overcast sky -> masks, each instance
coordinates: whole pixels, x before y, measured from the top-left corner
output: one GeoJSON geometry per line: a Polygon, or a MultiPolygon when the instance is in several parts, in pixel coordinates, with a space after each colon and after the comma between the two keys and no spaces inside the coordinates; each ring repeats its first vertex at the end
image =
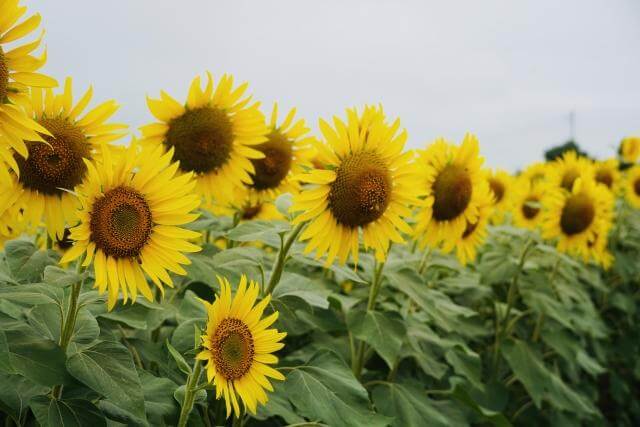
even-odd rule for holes
{"type": "Polygon", "coordinates": [[[135,128],[152,120],[145,103],[145,94],[156,96],[161,88],[183,101],[191,78],[207,69],[218,75],[227,72],[250,82],[250,91],[269,108],[274,100],[286,107],[296,106],[316,130],[318,118],[342,113],[345,106],[382,102],[389,116],[399,116],[409,132],[409,147],[422,147],[439,135],[458,141],[467,130],[477,133],[488,165],[515,169],[540,156],[545,148],[569,138],[569,112],[575,109],[577,118],[576,138],[588,151],[601,156],[610,155],[623,135],[640,133],[640,0],[435,1],[349,0],[226,1],[202,0],[22,0],[32,10],[42,13],[49,55],[46,71],[60,79],[71,74],[82,88],[93,82],[97,99],[115,98],[123,105],[116,118],[135,128]]]}

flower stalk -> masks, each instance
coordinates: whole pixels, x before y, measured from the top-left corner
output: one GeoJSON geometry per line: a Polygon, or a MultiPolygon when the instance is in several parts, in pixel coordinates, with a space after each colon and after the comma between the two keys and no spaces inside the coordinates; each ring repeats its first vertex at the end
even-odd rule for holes
{"type": "Polygon", "coordinates": [[[202,372],[202,361],[197,359],[196,358],[192,374],[188,376],[183,400],[178,424],[178,427],[184,427],[187,425],[188,419],[194,405],[196,393],[198,390],[198,385],[202,372]]]}
{"type": "Polygon", "coordinates": [[[271,294],[279,282],[281,278],[290,248],[297,239],[304,226],[307,223],[303,222],[295,227],[288,236],[286,240],[282,239],[279,251],[267,285],[265,291],[265,295],[271,294]]]}

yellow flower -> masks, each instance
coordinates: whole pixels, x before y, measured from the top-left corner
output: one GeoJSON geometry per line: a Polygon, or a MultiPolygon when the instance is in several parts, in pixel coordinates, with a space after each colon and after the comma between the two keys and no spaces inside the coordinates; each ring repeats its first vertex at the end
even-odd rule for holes
{"type": "Polygon", "coordinates": [[[630,136],[623,139],[620,146],[620,153],[622,158],[624,162],[629,163],[633,163],[637,162],[640,157],[640,136],[630,136]]]}
{"type": "Polygon", "coordinates": [[[491,204],[492,199],[488,184],[481,167],[484,160],[479,154],[478,138],[468,133],[460,146],[456,146],[442,139],[438,139],[425,150],[421,151],[418,162],[420,167],[421,181],[419,185],[427,190],[423,205],[417,216],[416,235],[421,247],[430,246],[435,248],[441,246],[449,251],[462,241],[462,237],[469,224],[477,224],[481,207],[491,204]]]}
{"type": "Polygon", "coordinates": [[[26,115],[16,104],[24,97],[27,90],[32,87],[57,87],[57,82],[53,79],[37,72],[46,62],[46,51],[37,57],[31,55],[40,45],[42,35],[33,41],[13,48],[7,52],[5,45],[15,42],[30,34],[37,29],[42,19],[39,14],[32,15],[18,24],[17,23],[25,14],[28,9],[24,6],[19,6],[19,0],[6,0],[0,2],[0,185],[8,185],[10,178],[8,171],[12,168],[17,174],[17,166],[13,158],[14,150],[26,158],[27,150],[23,140],[36,141],[42,141],[41,133],[48,134],[45,129],[26,115]]]}
{"type": "Polygon", "coordinates": [[[267,141],[253,147],[264,154],[263,158],[251,160],[255,170],[251,175],[253,183],[246,185],[249,190],[248,198],[249,203],[257,205],[263,201],[274,200],[278,195],[288,192],[293,194],[299,191],[299,183],[291,177],[303,172],[307,168],[311,167],[311,157],[314,153],[311,149],[311,143],[315,138],[308,136],[309,130],[302,119],[294,121],[296,109],[291,109],[282,123],[278,124],[278,105],[274,104],[271,115],[267,137],[267,141]]]}
{"type": "Polygon", "coordinates": [[[595,244],[597,238],[605,238],[611,229],[613,217],[614,199],[612,193],[603,186],[598,184],[592,179],[584,179],[580,178],[575,181],[571,192],[561,188],[547,188],[543,204],[545,208],[542,227],[544,239],[557,239],[557,246],[558,250],[577,256],[589,256],[590,246],[595,244]]]}
{"type": "Polygon", "coordinates": [[[493,199],[493,215],[491,219],[494,224],[498,224],[503,222],[505,213],[511,210],[514,188],[514,181],[512,176],[507,172],[503,170],[489,170],[487,173],[487,180],[489,184],[491,195],[493,199]]]}
{"type": "Polygon", "coordinates": [[[94,158],[96,147],[102,143],[108,143],[123,137],[122,131],[127,129],[126,125],[105,123],[119,108],[115,101],[104,102],[82,116],[91,99],[93,91],[91,87],[74,106],[72,92],[72,80],[67,77],[63,93],[55,95],[52,89],[32,89],[29,95],[21,100],[23,108],[31,118],[47,131],[43,136],[45,143],[38,141],[26,141],[28,157],[16,154],[14,159],[17,166],[16,173],[12,178],[13,187],[20,195],[13,208],[16,216],[21,216],[27,227],[33,228],[39,226],[43,221],[50,237],[54,239],[63,237],[65,226],[77,224],[76,210],[79,206],[78,201],[71,192],[86,178],[87,170],[84,161],[94,158]]]}
{"type": "Polygon", "coordinates": [[[250,413],[255,414],[258,404],[265,405],[269,399],[265,391],[274,391],[269,379],[284,380],[284,376],[269,365],[277,364],[278,359],[273,353],[283,348],[284,344],[280,342],[287,334],[270,327],[277,319],[278,311],[262,319],[263,313],[270,301],[270,294],[256,304],[260,288],[253,280],[247,285],[247,278],[243,275],[232,299],[230,282],[225,278],[217,277],[221,290],[213,304],[205,303],[208,315],[206,334],[202,336],[203,349],[195,358],[206,362],[207,380],[216,386],[216,399],[224,398],[228,418],[233,410],[238,418],[241,413],[239,400],[250,413]]]}
{"type": "Polygon", "coordinates": [[[592,162],[587,158],[577,155],[575,151],[568,151],[549,165],[549,169],[548,182],[553,186],[564,188],[566,190],[571,191],[574,183],[576,179],[581,178],[584,180],[590,180],[594,178],[594,171],[592,162]]]}
{"type": "Polygon", "coordinates": [[[621,182],[621,175],[619,169],[619,164],[617,160],[612,158],[604,161],[594,161],[594,172],[595,180],[606,187],[615,194],[619,193],[621,182]]]}
{"type": "Polygon", "coordinates": [[[185,106],[163,91],[160,94],[160,99],[146,99],[151,112],[159,122],[141,127],[144,144],[161,145],[167,150],[173,148],[174,160],[179,161],[181,170],[194,173],[197,178],[197,191],[208,199],[215,198],[218,203],[223,204],[234,198],[234,192],[244,184],[249,185],[253,183],[251,175],[257,173],[252,160],[264,158],[264,154],[255,147],[268,141],[268,129],[258,103],[250,104],[251,98],[243,96],[248,86],[246,82],[234,89],[232,76],[223,75],[215,89],[212,75],[207,72],[207,84],[203,91],[200,77],[196,77],[192,82],[185,106]]]}
{"type": "Polygon", "coordinates": [[[411,233],[411,229],[402,218],[411,216],[410,206],[416,202],[420,191],[417,185],[415,166],[411,162],[414,153],[402,152],[407,136],[406,131],[398,132],[400,125],[399,119],[390,125],[386,123],[382,109],[369,106],[359,115],[355,109],[347,109],[347,123],[334,116],[334,128],[322,119],[319,126],[327,144],[325,169],[313,169],[299,176],[300,181],[312,184],[294,197],[292,212],[303,212],[294,219],[295,224],[311,221],[300,237],[302,241],[309,240],[304,252],[309,253],[315,250],[317,258],[327,254],[326,265],[330,264],[337,258],[343,265],[350,255],[353,261],[357,264],[359,249],[359,236],[361,231],[365,249],[374,248],[377,261],[384,261],[391,242],[403,243],[404,239],[399,232],[411,233]]]}
{"type": "Polygon", "coordinates": [[[519,176],[533,183],[547,181],[550,169],[550,164],[542,162],[535,162],[525,168],[519,176]]]}
{"type": "Polygon", "coordinates": [[[520,227],[534,230],[540,226],[542,218],[542,202],[545,195],[545,185],[543,181],[531,181],[528,177],[522,176],[518,178],[514,187],[515,189],[513,197],[512,215],[514,224],[520,227]]]}
{"type": "Polygon", "coordinates": [[[624,190],[627,201],[634,207],[640,209],[640,166],[636,165],[626,171],[626,176],[624,182],[624,190]]]}
{"type": "Polygon", "coordinates": [[[181,267],[191,263],[182,252],[195,252],[201,249],[186,240],[196,238],[201,234],[180,227],[195,220],[198,215],[190,212],[200,204],[200,198],[191,192],[195,185],[191,174],[177,175],[178,165],[171,162],[173,149],[164,154],[161,146],[146,150],[138,150],[139,146],[134,141],[124,156],[118,156],[114,162],[109,146],[102,146],[100,162],[85,162],[88,176],[85,182],[77,191],[82,207],[78,214],[80,224],[72,229],[70,238],[76,242],[61,259],[61,263],[72,261],[87,252],[83,265],[88,266],[93,262],[95,274],[95,285],[101,294],[108,290],[108,310],[113,308],[121,293],[125,303],[129,297],[135,302],[138,292],[151,301],[153,297],[145,273],[162,292],[163,284],[174,286],[168,272],[185,275],[186,271],[181,267]]]}

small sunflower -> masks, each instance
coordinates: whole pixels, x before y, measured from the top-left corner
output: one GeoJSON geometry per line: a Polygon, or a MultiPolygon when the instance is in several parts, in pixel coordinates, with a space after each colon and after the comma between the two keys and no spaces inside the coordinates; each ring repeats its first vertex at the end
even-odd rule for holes
{"type": "Polygon", "coordinates": [[[488,193],[482,198],[485,202],[478,205],[478,216],[476,222],[467,222],[465,229],[461,237],[458,241],[450,240],[446,242],[442,249],[445,252],[450,252],[455,248],[457,257],[461,264],[465,265],[470,262],[474,261],[476,257],[478,248],[483,244],[488,233],[487,229],[490,219],[495,217],[493,212],[495,205],[491,205],[492,196],[486,186],[482,186],[479,191],[485,191],[488,193]]]}
{"type": "Polygon", "coordinates": [[[590,249],[590,245],[594,245],[598,237],[607,236],[612,225],[614,198],[610,191],[603,186],[598,184],[592,179],[584,179],[580,178],[575,181],[571,192],[561,188],[548,188],[544,202],[545,209],[542,226],[543,237],[549,239],[557,239],[558,250],[574,255],[588,256],[590,249]]]}
{"type": "Polygon", "coordinates": [[[628,202],[634,207],[640,209],[640,166],[636,165],[626,171],[626,176],[624,181],[625,195],[628,202]]]}
{"type": "Polygon", "coordinates": [[[112,310],[121,292],[126,303],[129,297],[135,302],[138,292],[149,300],[154,300],[144,272],[162,292],[163,284],[174,286],[168,271],[182,275],[187,273],[181,266],[191,264],[183,252],[198,252],[201,248],[187,241],[201,234],[180,227],[195,220],[198,215],[191,213],[200,203],[199,197],[191,193],[195,185],[191,174],[177,175],[178,165],[171,162],[173,149],[164,154],[161,147],[140,151],[134,140],[125,156],[119,156],[116,162],[112,159],[110,147],[103,145],[98,163],[85,160],[87,171],[87,179],[77,190],[82,207],[78,214],[80,224],[71,229],[70,239],[74,241],[73,247],[67,250],[60,263],[70,262],[86,252],[86,257],[82,265],[87,266],[93,262],[95,273],[95,285],[101,294],[108,290],[108,309],[112,310]]]}
{"type": "Polygon", "coordinates": [[[492,223],[497,224],[503,222],[505,213],[511,210],[514,188],[514,181],[512,176],[507,172],[503,170],[487,171],[487,180],[489,184],[491,195],[493,199],[493,210],[492,223]]]}
{"type": "Polygon", "coordinates": [[[416,235],[421,247],[429,246],[436,247],[442,245],[448,249],[460,243],[468,224],[477,224],[480,213],[480,207],[492,203],[492,197],[481,166],[484,160],[479,154],[478,140],[475,135],[467,134],[460,146],[456,146],[440,138],[419,154],[419,162],[421,173],[421,186],[427,190],[423,205],[417,216],[416,235]]]}
{"type": "Polygon", "coordinates": [[[354,263],[358,261],[360,230],[362,233],[365,249],[374,248],[376,259],[384,261],[391,241],[399,243],[405,241],[399,232],[411,233],[411,229],[402,218],[411,216],[410,206],[416,202],[419,194],[412,152],[402,152],[407,136],[406,131],[398,132],[400,125],[399,119],[389,126],[385,120],[381,108],[367,106],[360,115],[353,109],[347,110],[347,123],[334,116],[334,128],[322,119],[319,127],[327,143],[325,155],[327,164],[325,169],[312,169],[299,176],[300,181],[312,184],[295,196],[291,212],[304,211],[293,220],[295,224],[311,221],[300,237],[302,241],[309,240],[304,252],[309,253],[315,250],[318,258],[327,253],[326,265],[331,264],[336,258],[344,265],[350,254],[354,263]]]}
{"type": "Polygon", "coordinates": [[[162,91],[159,99],[146,99],[151,112],[160,122],[146,125],[141,128],[144,143],[163,146],[166,150],[173,149],[174,159],[180,162],[180,170],[187,172],[192,172],[196,175],[198,191],[208,199],[215,198],[218,203],[224,203],[233,199],[235,191],[245,185],[250,185],[254,183],[251,177],[257,171],[252,161],[266,157],[256,146],[268,142],[268,130],[263,115],[259,110],[259,103],[250,104],[251,97],[243,97],[249,84],[245,83],[233,89],[233,77],[224,74],[215,90],[212,75],[207,72],[207,86],[202,90],[200,77],[196,77],[192,82],[185,106],[162,91]]]}
{"type": "Polygon", "coordinates": [[[313,153],[310,145],[315,138],[308,136],[309,130],[302,118],[294,122],[296,110],[291,109],[282,123],[278,124],[278,106],[276,102],[272,110],[266,142],[252,147],[264,154],[263,158],[251,160],[255,170],[251,175],[252,183],[247,185],[250,203],[256,205],[263,201],[274,200],[278,195],[288,192],[293,194],[299,191],[299,183],[291,177],[303,172],[307,168],[311,167],[311,157],[313,153]]]}
{"type": "Polygon", "coordinates": [[[612,266],[615,259],[613,255],[608,248],[608,235],[605,233],[600,233],[596,235],[594,240],[588,243],[588,249],[582,256],[584,262],[588,262],[592,260],[607,270],[612,266]]]}
{"type": "Polygon", "coordinates": [[[208,315],[206,334],[202,336],[203,349],[195,358],[206,362],[207,380],[216,386],[216,399],[224,398],[228,418],[232,412],[239,418],[241,414],[239,400],[250,413],[255,414],[258,404],[266,404],[268,397],[265,391],[274,391],[269,379],[284,380],[284,376],[269,365],[277,364],[278,359],[273,353],[285,347],[282,341],[287,334],[270,327],[278,318],[278,311],[262,319],[263,312],[270,301],[270,294],[256,304],[260,287],[252,280],[247,286],[247,277],[242,275],[237,291],[232,299],[230,282],[225,278],[217,277],[221,290],[213,304],[205,303],[208,315]]]}
{"type": "Polygon", "coordinates": [[[568,151],[559,158],[550,164],[549,179],[549,183],[554,186],[562,188],[571,192],[574,183],[577,178],[581,178],[584,180],[589,180],[594,178],[594,172],[593,165],[590,160],[583,156],[579,156],[575,151],[568,151]]]}
{"type": "Polygon", "coordinates": [[[520,174],[519,176],[533,183],[547,181],[550,169],[550,164],[543,162],[535,162],[526,167],[520,174]]]}
{"type": "Polygon", "coordinates": [[[516,226],[533,230],[540,226],[542,218],[542,202],[545,196],[545,184],[541,181],[531,181],[528,177],[520,176],[516,182],[513,198],[512,215],[513,221],[516,226]]]}
{"type": "Polygon", "coordinates": [[[17,168],[14,178],[14,189],[21,194],[14,207],[27,226],[36,227],[43,221],[50,237],[54,239],[63,237],[65,225],[75,225],[78,202],[75,196],[71,193],[85,178],[87,171],[84,161],[92,159],[98,144],[111,142],[122,137],[127,125],[104,123],[118,110],[116,101],[108,101],[99,105],[81,117],[91,99],[93,91],[90,87],[77,104],[73,106],[72,80],[67,77],[63,93],[55,95],[51,89],[42,90],[38,88],[32,89],[29,97],[24,98],[23,106],[28,115],[47,131],[42,135],[46,143],[39,141],[25,141],[28,153],[26,157],[16,153],[14,157],[17,168]]]}
{"type": "Polygon", "coordinates": [[[625,138],[621,141],[620,148],[620,153],[622,160],[626,163],[633,163],[637,162],[640,157],[640,136],[630,136],[625,138]]]}
{"type": "Polygon", "coordinates": [[[619,169],[619,162],[614,158],[603,161],[598,161],[594,162],[594,176],[596,181],[606,187],[615,194],[617,194],[620,188],[621,180],[621,175],[619,169]]]}
{"type": "Polygon", "coordinates": [[[22,109],[15,105],[24,97],[27,90],[32,87],[47,88],[57,86],[57,82],[53,79],[37,72],[46,62],[46,50],[39,58],[31,55],[40,45],[42,36],[33,41],[14,48],[6,52],[4,45],[15,42],[30,34],[37,29],[42,19],[39,14],[32,15],[17,25],[18,20],[24,16],[27,10],[26,6],[19,6],[19,0],[0,1],[0,184],[8,185],[9,179],[8,169],[12,169],[17,172],[17,166],[13,160],[13,151],[17,152],[26,157],[27,149],[23,140],[33,140],[42,141],[41,133],[48,134],[45,129],[26,115],[22,109]]]}

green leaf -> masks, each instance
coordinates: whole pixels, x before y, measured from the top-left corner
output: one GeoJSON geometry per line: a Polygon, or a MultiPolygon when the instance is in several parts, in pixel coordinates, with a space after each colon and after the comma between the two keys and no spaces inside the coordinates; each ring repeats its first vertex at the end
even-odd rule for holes
{"type": "Polygon", "coordinates": [[[11,271],[12,275],[17,281],[25,283],[32,283],[41,281],[45,267],[49,265],[57,264],[58,260],[58,255],[53,251],[41,251],[35,246],[33,242],[24,240],[14,240],[6,243],[5,248],[5,252],[7,263],[11,271]]]}
{"type": "Polygon", "coordinates": [[[191,367],[189,365],[181,354],[172,346],[167,339],[166,344],[170,354],[176,363],[179,370],[187,375],[191,375],[192,371],[191,367]]]}
{"type": "Polygon", "coordinates": [[[112,342],[98,342],[90,347],[86,348],[70,357],[67,363],[68,371],[77,379],[104,396],[114,405],[128,412],[141,419],[145,419],[144,406],[144,399],[141,384],[131,356],[125,347],[118,343],[112,342]]]}
{"type": "Polygon", "coordinates": [[[52,265],[47,265],[44,270],[44,282],[50,285],[61,287],[67,287],[79,282],[89,276],[88,270],[80,274],[79,274],[74,271],[65,269],[52,265]]]}
{"type": "MultiPolygon", "coordinates": [[[[60,308],[55,304],[44,304],[33,307],[27,314],[27,320],[32,327],[44,337],[56,342],[60,341],[61,325],[60,308]]],[[[91,313],[86,308],[81,308],[78,313],[71,341],[80,344],[88,344],[94,341],[98,337],[100,330],[98,323],[91,313]]]]}
{"type": "Polygon", "coordinates": [[[501,352],[509,364],[516,377],[524,386],[536,406],[540,409],[543,398],[553,406],[559,409],[568,411],[583,415],[598,415],[598,411],[590,401],[567,386],[559,376],[546,368],[540,356],[531,349],[526,342],[519,340],[512,340],[502,343],[501,352]]]}
{"type": "Polygon", "coordinates": [[[37,396],[31,399],[30,406],[39,424],[43,427],[56,427],[60,426],[69,427],[81,427],[86,426],[99,427],[107,425],[105,421],[104,416],[98,408],[92,403],[88,401],[77,399],[63,400],[51,399],[47,396],[37,396]]]}
{"type": "Polygon", "coordinates": [[[433,426],[463,426],[467,425],[460,412],[455,418],[443,410],[443,405],[447,405],[447,401],[436,401],[429,398],[424,390],[414,385],[384,382],[375,385],[372,391],[372,398],[378,410],[392,419],[391,426],[398,427],[421,427],[426,425],[433,426]]]}
{"type": "MultiPolygon", "coordinates": [[[[186,387],[185,385],[181,385],[174,391],[173,396],[174,399],[181,407],[183,403],[185,395],[186,387]]],[[[197,403],[202,403],[206,401],[207,395],[206,390],[200,389],[195,392],[195,396],[194,401],[197,403]]]]}
{"type": "Polygon", "coordinates": [[[456,373],[465,377],[476,387],[482,387],[481,375],[482,373],[482,366],[480,356],[476,353],[469,349],[459,345],[457,345],[446,352],[445,357],[447,361],[453,368],[456,373]]]}
{"type": "Polygon", "coordinates": [[[316,283],[301,275],[293,273],[284,273],[272,295],[274,299],[278,299],[297,298],[306,302],[309,306],[316,307],[323,309],[327,309],[329,305],[327,298],[331,291],[320,286],[316,283]]]}
{"type": "Polygon", "coordinates": [[[63,291],[62,289],[43,284],[24,284],[20,285],[4,287],[0,287],[0,300],[5,300],[14,302],[18,304],[27,306],[50,303],[61,304],[63,299],[63,291]]]}
{"type": "Polygon", "coordinates": [[[19,375],[10,375],[0,374],[0,412],[3,411],[11,416],[17,424],[19,419],[23,417],[26,410],[28,409],[29,401],[32,397],[46,393],[50,390],[50,387],[39,385],[19,375]]]}
{"type": "MultiPolygon", "coordinates": [[[[139,329],[144,330],[148,328],[147,320],[149,313],[152,309],[145,305],[136,303],[131,305],[122,305],[110,312],[106,312],[98,315],[99,318],[103,318],[123,324],[135,329],[139,329]]],[[[153,309],[158,309],[158,307],[153,306],[153,309]]]]}
{"type": "Polygon", "coordinates": [[[145,402],[146,413],[149,420],[152,425],[161,425],[165,418],[173,418],[178,415],[179,409],[173,397],[175,391],[179,386],[169,379],[157,377],[145,371],[140,371],[140,379],[142,384],[145,402]]]}
{"type": "MultiPolygon", "coordinates": [[[[335,263],[328,267],[328,269],[338,276],[340,276],[346,280],[350,280],[354,282],[365,284],[369,282],[361,277],[351,268],[335,263]]],[[[324,269],[324,262],[316,259],[312,257],[301,254],[293,254],[292,259],[301,264],[307,265],[315,267],[319,269],[324,269]]]]}
{"type": "Polygon", "coordinates": [[[402,344],[407,332],[406,327],[401,317],[395,313],[359,310],[352,310],[347,315],[347,325],[354,337],[367,343],[384,359],[390,369],[394,366],[399,354],[402,344]]]}
{"type": "Polygon", "coordinates": [[[286,218],[290,218],[291,214],[290,209],[293,203],[293,197],[291,193],[283,193],[277,197],[275,201],[275,205],[279,213],[280,213],[286,218]]]}
{"type": "MultiPolygon", "coordinates": [[[[456,377],[452,377],[451,380],[453,387],[452,395],[455,399],[469,408],[478,416],[483,420],[490,422],[497,427],[510,427],[512,423],[499,411],[493,410],[478,402],[477,395],[477,390],[475,393],[468,390],[461,378],[456,377]]],[[[506,396],[506,391],[504,386],[491,386],[485,387],[483,384],[482,389],[489,398],[500,400],[503,395],[506,396]]]]}
{"type": "Polygon", "coordinates": [[[386,417],[376,414],[369,409],[370,405],[367,392],[354,376],[351,371],[337,355],[330,351],[323,350],[319,352],[304,365],[295,367],[287,377],[285,392],[288,398],[297,409],[299,414],[309,419],[321,421],[329,425],[354,426],[385,426],[390,421],[386,417]]]}
{"type": "MultiPolygon", "coordinates": [[[[251,279],[256,279],[260,278],[260,261],[264,255],[262,250],[252,247],[238,247],[226,250],[213,255],[212,262],[215,267],[215,272],[212,277],[215,279],[216,274],[226,277],[235,288],[239,281],[242,274],[246,275],[251,279]]],[[[218,285],[216,280],[213,286],[217,289],[218,285]]]]}
{"type": "Polygon", "coordinates": [[[271,417],[281,417],[287,424],[299,424],[304,422],[305,420],[296,413],[292,405],[286,397],[285,393],[286,385],[279,382],[273,384],[274,388],[273,392],[269,393],[269,398],[266,405],[259,405],[257,411],[255,418],[261,421],[263,421],[271,417]]]}
{"type": "Polygon", "coordinates": [[[230,240],[244,242],[261,242],[276,248],[280,247],[281,240],[280,235],[290,230],[291,226],[288,222],[278,221],[255,220],[241,223],[227,233],[227,238],[230,240]]]}
{"type": "MultiPolygon", "coordinates": [[[[200,330],[204,327],[205,321],[204,319],[193,319],[182,323],[175,329],[171,337],[171,344],[179,353],[185,353],[194,349],[194,345],[196,338],[194,325],[200,330]]],[[[199,334],[197,338],[199,341],[199,334]]]]}

